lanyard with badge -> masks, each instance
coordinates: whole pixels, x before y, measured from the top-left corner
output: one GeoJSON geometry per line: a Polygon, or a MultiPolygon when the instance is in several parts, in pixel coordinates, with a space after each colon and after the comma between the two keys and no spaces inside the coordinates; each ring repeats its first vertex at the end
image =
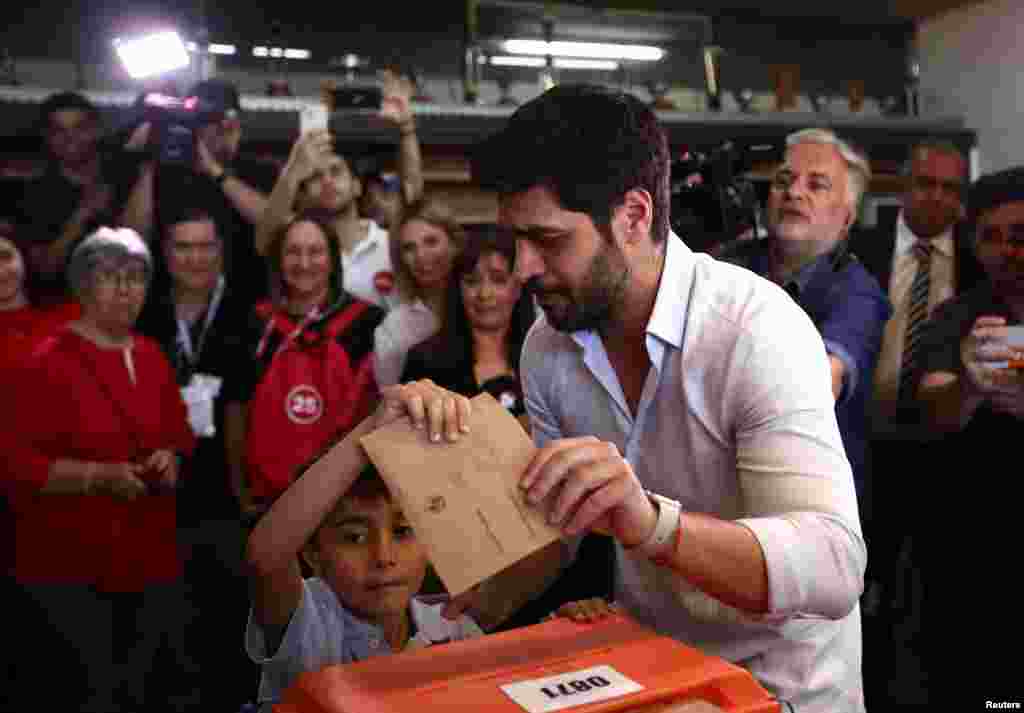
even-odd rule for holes
{"type": "Polygon", "coordinates": [[[181,388],[182,397],[187,407],[190,426],[197,437],[213,437],[216,433],[214,414],[214,402],[222,387],[222,379],[213,375],[198,373],[197,368],[209,330],[216,316],[225,291],[225,281],[222,275],[216,285],[197,340],[193,346],[192,334],[187,319],[177,318],[177,344],[179,357],[184,359],[189,377],[187,385],[181,388]]]}

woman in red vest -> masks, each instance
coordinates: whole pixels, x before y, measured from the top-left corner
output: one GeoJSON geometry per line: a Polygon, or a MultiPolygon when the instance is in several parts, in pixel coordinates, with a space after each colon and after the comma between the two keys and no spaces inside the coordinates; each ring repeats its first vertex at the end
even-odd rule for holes
{"type": "Polygon", "coordinates": [[[385,316],[382,309],[356,298],[342,289],[340,242],[329,225],[315,217],[301,216],[280,230],[269,245],[268,254],[279,299],[256,305],[250,332],[253,360],[225,385],[227,401],[225,427],[229,462],[234,486],[249,517],[257,517],[294,479],[297,468],[322,449],[328,441],[347,431],[375,408],[378,392],[372,363],[373,331],[385,316]]]}

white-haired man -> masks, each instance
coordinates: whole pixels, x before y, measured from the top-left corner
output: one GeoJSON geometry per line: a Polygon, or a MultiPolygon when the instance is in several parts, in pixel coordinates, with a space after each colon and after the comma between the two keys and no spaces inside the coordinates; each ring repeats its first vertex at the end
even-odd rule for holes
{"type": "Polygon", "coordinates": [[[866,473],[867,424],[865,415],[885,325],[891,313],[891,305],[878,284],[848,249],[848,234],[857,217],[857,208],[872,174],[866,157],[832,132],[824,129],[808,129],[788,135],[784,161],[774,174],[767,206],[768,237],[764,240],[738,241],[724,249],[721,258],[748,268],[780,284],[806,310],[822,334],[830,364],[837,419],[861,501],[866,473]]]}

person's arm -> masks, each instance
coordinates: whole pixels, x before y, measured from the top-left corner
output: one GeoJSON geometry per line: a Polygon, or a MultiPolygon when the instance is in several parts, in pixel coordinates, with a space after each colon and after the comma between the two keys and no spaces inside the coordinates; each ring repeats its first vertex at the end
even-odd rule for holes
{"type": "MultiPolygon", "coordinates": [[[[127,197],[118,219],[119,225],[132,228],[144,238],[150,237],[154,225],[155,203],[155,186],[156,160],[150,159],[140,162],[138,169],[138,174],[127,197]]],[[[144,122],[135,129],[124,147],[126,152],[136,153],[144,151],[149,141],[152,125],[148,122],[144,122]]]]}
{"type": "Polygon", "coordinates": [[[830,360],[833,396],[838,403],[849,399],[873,373],[879,356],[885,325],[892,313],[891,303],[874,278],[858,262],[853,262],[843,270],[829,275],[831,282],[830,289],[824,297],[828,302],[825,306],[825,313],[817,323],[830,360]]]}
{"type": "Polygon", "coordinates": [[[838,401],[843,392],[846,368],[844,362],[837,356],[830,354],[829,359],[832,391],[834,399],[838,401]]]}
{"type": "Polygon", "coordinates": [[[228,200],[248,223],[255,225],[259,222],[266,208],[268,200],[267,196],[238,177],[230,173],[212,154],[201,139],[197,135],[196,146],[196,170],[218,184],[228,200]]]}
{"type": "Polygon", "coordinates": [[[133,229],[144,237],[150,236],[154,224],[155,188],[156,162],[152,161],[146,161],[141,165],[139,176],[130,192],[120,216],[120,224],[133,229]]]}
{"type": "Polygon", "coordinates": [[[439,388],[427,381],[387,388],[382,396],[382,404],[373,415],[365,419],[325,456],[313,465],[278,498],[250,535],[246,560],[252,572],[254,616],[264,629],[280,638],[300,600],[303,586],[297,557],[309,539],[368,463],[360,439],[374,430],[400,418],[408,417],[431,434],[446,436],[449,442],[458,440],[459,434],[468,431],[471,406],[468,399],[439,388]]]}
{"type": "Polygon", "coordinates": [[[316,130],[308,132],[298,139],[293,146],[288,160],[273,188],[262,213],[255,222],[255,247],[260,254],[265,256],[271,241],[276,232],[291,221],[294,215],[295,203],[302,182],[312,177],[326,158],[330,156],[333,150],[332,136],[325,130],[316,130]]]}
{"type": "Polygon", "coordinates": [[[246,437],[248,426],[247,403],[235,401],[230,401],[225,404],[224,425],[224,433],[225,447],[231,490],[239,506],[240,512],[244,515],[252,514],[256,509],[249,494],[246,481],[245,456],[246,450],[246,437]]]}
{"type": "Polygon", "coordinates": [[[380,116],[395,125],[399,132],[398,168],[404,205],[410,205],[422,196],[424,187],[421,150],[416,130],[416,125],[411,106],[411,102],[415,87],[410,79],[386,70],[383,74],[384,86],[380,116]]]}

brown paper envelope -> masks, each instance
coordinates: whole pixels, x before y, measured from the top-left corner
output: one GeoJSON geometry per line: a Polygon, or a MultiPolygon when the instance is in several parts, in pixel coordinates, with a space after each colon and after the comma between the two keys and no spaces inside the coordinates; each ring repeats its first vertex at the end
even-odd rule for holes
{"type": "Polygon", "coordinates": [[[528,505],[518,484],[536,449],[518,421],[486,392],[472,399],[471,433],[461,435],[457,443],[431,443],[425,430],[415,430],[407,420],[394,422],[362,438],[361,443],[406,514],[441,579],[452,596],[459,595],[529,555],[559,539],[559,532],[546,523],[542,511],[528,505]]]}

